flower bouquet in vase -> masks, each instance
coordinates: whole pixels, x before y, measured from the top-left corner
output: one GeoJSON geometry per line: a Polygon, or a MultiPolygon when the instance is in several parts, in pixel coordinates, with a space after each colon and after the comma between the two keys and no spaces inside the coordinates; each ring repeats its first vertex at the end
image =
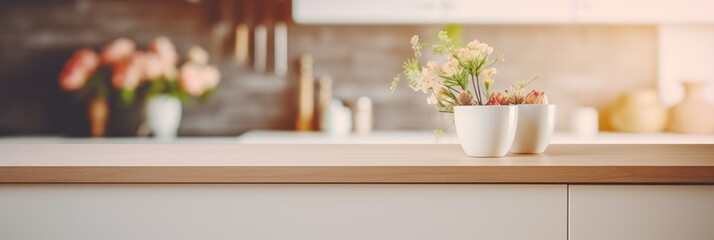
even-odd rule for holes
{"type": "Polygon", "coordinates": [[[94,137],[103,137],[106,133],[106,126],[109,116],[109,101],[111,97],[119,97],[127,104],[132,103],[135,95],[135,91],[140,84],[140,80],[145,76],[145,72],[137,69],[135,60],[138,58],[135,53],[136,46],[134,42],[128,39],[120,38],[105,46],[99,54],[90,48],[78,49],[66,63],[60,75],[59,80],[60,87],[65,91],[77,93],[80,97],[89,98],[88,109],[88,115],[90,127],[90,135],[94,137]]]}
{"type": "Polygon", "coordinates": [[[109,115],[109,109],[107,101],[107,89],[106,84],[101,77],[96,76],[100,63],[99,55],[93,49],[85,48],[74,52],[73,56],[67,61],[59,77],[59,85],[63,90],[71,92],[79,92],[81,95],[90,99],[87,107],[87,115],[90,126],[90,136],[95,137],[102,137],[106,135],[106,125],[109,115]]]}
{"type": "Polygon", "coordinates": [[[89,97],[88,112],[91,134],[96,137],[105,135],[106,124],[109,114],[108,98],[112,96],[118,98],[127,105],[134,103],[137,95],[145,96],[147,124],[154,135],[160,138],[175,138],[181,120],[182,108],[181,100],[187,100],[193,97],[204,99],[212,93],[220,79],[220,74],[214,66],[208,64],[208,54],[202,48],[194,46],[189,50],[186,62],[178,68],[179,58],[175,47],[167,37],[160,37],[151,42],[148,52],[138,50],[135,42],[126,38],[119,38],[106,45],[99,54],[88,48],[77,50],[65,66],[60,76],[59,82],[62,89],[89,97]]]}
{"type": "Polygon", "coordinates": [[[182,117],[182,102],[188,102],[192,97],[205,99],[212,94],[220,79],[220,74],[216,67],[208,64],[209,56],[205,50],[197,46],[191,47],[186,57],[187,61],[178,67],[179,59],[176,49],[167,37],[156,38],[150,45],[149,50],[143,57],[145,71],[153,73],[145,79],[148,86],[144,89],[146,97],[146,125],[156,138],[163,139],[171,139],[176,138],[182,117]]]}
{"type": "MultiPolygon", "coordinates": [[[[511,90],[507,90],[505,95],[498,92],[491,92],[491,87],[494,82],[493,76],[498,72],[493,65],[504,60],[502,56],[496,57],[492,56],[494,49],[487,44],[474,39],[464,47],[457,47],[445,31],[438,33],[438,43],[431,45],[421,43],[418,36],[412,36],[411,45],[414,52],[414,57],[406,60],[403,65],[404,71],[395,77],[391,86],[392,93],[396,90],[397,85],[404,78],[412,89],[428,94],[427,103],[435,106],[437,110],[444,113],[453,114],[454,123],[459,140],[463,149],[468,156],[477,157],[498,157],[506,155],[514,142],[518,120],[518,107],[515,98],[526,97],[511,90]],[[425,66],[421,65],[420,60],[423,48],[431,48],[433,54],[444,57],[446,62],[428,61],[425,66]]],[[[522,92],[528,82],[521,83],[522,87],[512,89],[518,89],[522,92]]]]}
{"type": "Polygon", "coordinates": [[[547,97],[543,91],[532,90],[526,94],[525,87],[535,79],[529,81],[521,81],[505,90],[505,96],[497,92],[492,93],[492,100],[494,104],[503,104],[516,105],[518,108],[518,114],[516,135],[512,146],[509,152],[516,153],[543,153],[548,146],[554,130],[556,107],[554,104],[548,104],[547,97]]]}

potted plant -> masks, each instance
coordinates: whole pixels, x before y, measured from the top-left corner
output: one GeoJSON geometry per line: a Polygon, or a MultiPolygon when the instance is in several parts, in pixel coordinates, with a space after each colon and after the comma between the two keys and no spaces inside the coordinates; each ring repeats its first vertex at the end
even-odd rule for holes
{"type": "Polygon", "coordinates": [[[120,95],[128,104],[132,101],[142,73],[133,71],[133,56],[136,46],[131,40],[121,38],[112,42],[103,48],[100,54],[89,48],[79,49],[74,54],[66,63],[59,77],[59,84],[63,90],[77,93],[80,97],[89,98],[88,105],[88,115],[90,126],[90,135],[94,137],[103,137],[106,133],[106,125],[109,115],[108,99],[112,94],[112,86],[120,91],[120,95]]]}
{"type": "Polygon", "coordinates": [[[492,104],[503,104],[516,105],[518,109],[517,126],[513,144],[509,150],[513,153],[540,153],[544,152],[548,145],[554,129],[556,105],[552,104],[548,104],[548,99],[543,91],[532,90],[526,94],[525,88],[535,79],[528,81],[520,81],[505,91],[505,95],[498,92],[492,93],[492,104]]]}
{"type": "Polygon", "coordinates": [[[147,125],[157,138],[172,138],[176,137],[182,114],[182,101],[189,101],[192,97],[204,99],[212,93],[220,79],[220,74],[214,66],[208,64],[208,54],[202,48],[195,46],[190,49],[187,55],[187,61],[178,68],[179,58],[175,47],[167,37],[160,37],[151,42],[148,51],[139,51],[133,41],[125,38],[116,39],[102,49],[100,55],[90,49],[79,49],[66,64],[60,76],[60,87],[66,91],[77,92],[82,96],[89,96],[88,113],[92,136],[104,136],[106,123],[109,116],[108,95],[116,96],[127,105],[136,102],[136,96],[141,95],[146,102],[147,125]]]}
{"type": "Polygon", "coordinates": [[[161,37],[154,40],[150,45],[149,51],[144,58],[146,71],[155,73],[146,80],[148,87],[145,93],[146,97],[146,124],[153,133],[154,137],[161,139],[172,139],[176,137],[181,120],[182,112],[182,102],[186,102],[193,98],[205,99],[211,94],[220,81],[220,74],[216,67],[208,64],[209,56],[205,50],[197,46],[193,46],[188,52],[185,63],[177,67],[179,60],[177,51],[168,38],[161,37]]]}
{"type": "Polygon", "coordinates": [[[438,33],[438,40],[436,44],[430,45],[422,43],[416,35],[411,38],[411,45],[414,52],[414,57],[406,60],[403,65],[404,71],[395,77],[390,90],[395,91],[399,81],[405,78],[412,89],[428,94],[427,103],[435,106],[437,110],[444,113],[453,114],[456,131],[462,147],[466,154],[473,157],[497,157],[504,156],[512,146],[516,132],[518,117],[518,108],[515,104],[523,103],[525,96],[522,91],[529,82],[519,82],[518,87],[507,90],[505,95],[498,92],[491,93],[491,87],[495,81],[493,77],[498,71],[492,66],[504,60],[503,56],[496,57],[492,56],[494,49],[487,44],[474,40],[463,47],[455,46],[445,30],[438,33]],[[420,60],[423,48],[430,48],[434,54],[446,60],[442,65],[436,61],[428,61],[425,66],[421,65],[420,60]]]}

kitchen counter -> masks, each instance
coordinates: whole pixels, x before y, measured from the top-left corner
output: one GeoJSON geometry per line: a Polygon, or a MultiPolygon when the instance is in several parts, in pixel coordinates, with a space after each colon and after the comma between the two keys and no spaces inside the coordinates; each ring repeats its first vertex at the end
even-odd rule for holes
{"type": "MultiPolygon", "coordinates": [[[[241,143],[264,144],[386,144],[458,144],[459,140],[455,133],[449,132],[438,136],[429,131],[376,131],[369,134],[352,134],[343,136],[333,135],[323,132],[306,132],[263,130],[254,130],[247,132],[232,140],[241,143]]],[[[555,132],[550,140],[550,144],[714,144],[714,135],[703,135],[668,133],[634,133],[612,132],[600,132],[594,135],[588,136],[579,135],[571,132],[555,132]]]]}
{"type": "Polygon", "coordinates": [[[552,144],[544,154],[532,155],[510,155],[500,158],[468,158],[457,144],[342,144],[336,145],[310,144],[61,144],[0,144],[0,183],[665,183],[714,183],[714,145],[705,144],[625,145],[591,144],[552,144]]]}
{"type": "MultiPolygon", "coordinates": [[[[374,131],[368,134],[333,135],[323,132],[304,132],[273,130],[251,130],[237,136],[180,137],[175,139],[159,139],[143,137],[119,137],[93,138],[50,136],[36,136],[0,137],[0,144],[18,143],[23,144],[165,144],[169,143],[188,144],[233,144],[238,143],[261,144],[458,144],[459,140],[455,133],[449,132],[439,136],[428,130],[420,130],[374,131]]],[[[679,134],[675,133],[640,133],[600,132],[591,136],[584,136],[569,132],[555,132],[550,140],[550,144],[714,144],[714,135],[679,134]]]]}
{"type": "Polygon", "coordinates": [[[102,144],[0,144],[0,223],[0,239],[104,239],[108,236],[120,236],[124,239],[396,239],[502,239],[565,240],[570,239],[683,239],[714,240],[714,204],[714,145],[706,144],[569,144],[554,144],[542,155],[510,155],[500,158],[468,158],[457,144],[200,144],[186,142],[166,144],[115,144],[98,141],[102,144]]]}

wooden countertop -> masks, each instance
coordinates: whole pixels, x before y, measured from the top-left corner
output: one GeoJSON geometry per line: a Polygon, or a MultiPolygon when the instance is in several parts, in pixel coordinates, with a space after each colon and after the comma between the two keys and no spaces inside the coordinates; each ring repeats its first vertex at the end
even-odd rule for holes
{"type": "Polygon", "coordinates": [[[693,145],[582,145],[551,145],[544,155],[510,155],[500,158],[468,158],[458,145],[446,144],[411,145],[385,144],[376,145],[360,144],[339,145],[251,144],[154,144],[150,145],[128,144],[0,144],[0,183],[666,183],[714,183],[714,145],[705,144],[693,145]]]}

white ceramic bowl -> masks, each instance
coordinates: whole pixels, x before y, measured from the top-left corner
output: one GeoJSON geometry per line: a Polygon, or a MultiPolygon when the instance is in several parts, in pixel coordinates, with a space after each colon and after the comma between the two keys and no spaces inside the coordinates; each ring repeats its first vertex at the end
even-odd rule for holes
{"type": "Polygon", "coordinates": [[[555,117],[556,111],[556,105],[552,104],[525,104],[521,105],[517,105],[519,114],[518,115],[516,135],[510,151],[513,153],[543,153],[548,146],[554,130],[555,117]]]}
{"type": "Polygon", "coordinates": [[[457,134],[462,147],[467,155],[473,157],[498,157],[506,155],[512,144],[516,132],[517,106],[506,105],[501,106],[454,106],[455,125],[457,134]]]}

